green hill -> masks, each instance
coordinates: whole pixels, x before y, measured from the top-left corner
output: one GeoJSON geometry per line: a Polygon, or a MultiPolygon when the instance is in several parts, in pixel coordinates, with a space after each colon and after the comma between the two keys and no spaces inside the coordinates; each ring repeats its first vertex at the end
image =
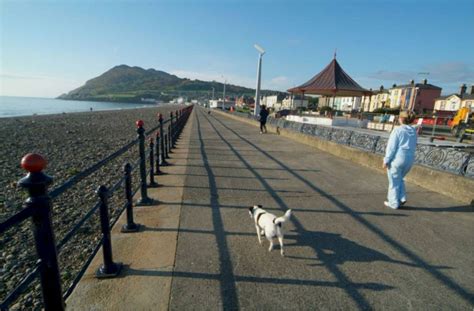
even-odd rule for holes
{"type": "MultiPolygon", "coordinates": [[[[125,65],[120,65],[111,69],[99,76],[88,81],[82,86],[58,97],[59,99],[80,100],[105,101],[138,102],[143,98],[167,101],[179,96],[184,96],[193,99],[207,99],[211,97],[213,87],[214,89],[216,98],[223,93],[223,84],[215,81],[210,82],[197,80],[183,79],[165,72],[153,69],[145,69],[138,67],[132,67],[125,65]]],[[[254,96],[255,90],[249,88],[226,84],[226,96],[254,96]]],[[[279,93],[274,91],[262,91],[263,95],[271,93],[279,93]]]]}

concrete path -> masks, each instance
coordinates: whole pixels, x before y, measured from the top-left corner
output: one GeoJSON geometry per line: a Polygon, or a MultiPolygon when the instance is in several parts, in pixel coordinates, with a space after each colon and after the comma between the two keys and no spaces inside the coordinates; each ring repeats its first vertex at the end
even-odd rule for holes
{"type": "Polygon", "coordinates": [[[198,309],[209,310],[232,309],[308,309],[394,309],[438,310],[453,309],[472,310],[474,299],[474,244],[473,233],[474,217],[473,208],[408,183],[409,203],[403,210],[390,210],[383,206],[387,185],[386,176],[374,171],[333,157],[325,153],[274,134],[260,135],[257,128],[198,108],[193,116],[176,256],[169,308],[173,310],[198,309]],[[267,251],[268,243],[258,244],[254,226],[248,214],[248,206],[261,203],[267,210],[280,215],[290,207],[295,215],[285,226],[286,257],[280,257],[278,246],[271,254],[267,251]]]}
{"type": "Polygon", "coordinates": [[[92,276],[101,262],[101,253],[95,258],[84,278],[68,301],[68,310],[220,310],[224,309],[263,310],[291,309],[296,310],[342,310],[365,309],[388,310],[472,310],[474,303],[474,217],[473,208],[408,183],[409,205],[399,211],[383,207],[387,184],[386,176],[378,172],[334,157],[326,153],[275,134],[260,135],[257,128],[196,107],[171,160],[173,166],[165,168],[169,174],[159,179],[165,186],[150,191],[150,196],[161,201],[155,206],[136,209],[136,221],[146,225],[140,232],[126,235],[114,230],[113,237],[114,260],[125,263],[124,272],[119,279],[97,280],[92,276]],[[285,231],[286,257],[281,257],[278,245],[273,252],[267,252],[268,242],[259,246],[253,222],[248,215],[248,206],[261,203],[267,211],[280,215],[290,207],[294,216],[282,227],[285,231]]]}

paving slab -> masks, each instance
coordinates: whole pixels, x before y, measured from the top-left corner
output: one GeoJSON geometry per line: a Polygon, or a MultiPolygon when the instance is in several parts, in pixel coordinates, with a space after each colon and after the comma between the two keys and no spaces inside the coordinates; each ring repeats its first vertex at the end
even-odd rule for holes
{"type": "Polygon", "coordinates": [[[268,134],[260,135],[256,127],[196,107],[171,160],[174,165],[164,169],[170,174],[160,178],[164,186],[150,191],[150,196],[159,200],[159,205],[135,208],[137,221],[145,225],[140,232],[127,235],[118,232],[124,218],[114,227],[112,238],[115,260],[125,263],[124,273],[117,279],[97,280],[93,276],[102,259],[99,253],[67,303],[69,310],[281,310],[348,310],[356,309],[395,310],[472,310],[474,303],[474,270],[473,207],[413,184],[407,183],[409,202],[402,210],[391,210],[383,206],[387,188],[387,179],[385,175],[282,136],[268,134]],[[261,203],[266,210],[279,216],[290,207],[294,213],[289,222],[284,224],[286,257],[280,256],[279,247],[268,253],[268,241],[259,246],[253,223],[248,214],[248,206],[261,203]]]}
{"type": "Polygon", "coordinates": [[[387,189],[387,177],[383,174],[338,158],[326,153],[281,136],[259,133],[256,127],[198,108],[193,114],[193,118],[184,186],[180,225],[169,307],[173,310],[271,309],[326,310],[369,309],[389,310],[412,309],[421,310],[472,309],[474,300],[474,240],[472,234],[474,215],[472,207],[410,183],[407,184],[409,204],[401,210],[386,209],[383,205],[387,189]],[[289,222],[284,224],[286,249],[286,257],[281,257],[278,245],[272,253],[267,251],[268,241],[262,246],[258,244],[254,226],[248,214],[248,206],[261,203],[267,210],[279,215],[289,208],[293,209],[293,216],[289,222]]]}

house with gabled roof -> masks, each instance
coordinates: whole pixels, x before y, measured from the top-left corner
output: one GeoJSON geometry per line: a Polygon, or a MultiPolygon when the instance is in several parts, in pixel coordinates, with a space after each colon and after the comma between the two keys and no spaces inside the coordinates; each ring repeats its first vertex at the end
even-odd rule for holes
{"type": "Polygon", "coordinates": [[[428,83],[427,79],[424,79],[422,83],[416,83],[412,79],[409,84],[397,86],[395,83],[390,90],[390,108],[397,108],[414,111],[417,113],[421,113],[428,112],[433,110],[436,98],[440,97],[442,88],[428,83]]]}
{"type": "Polygon", "coordinates": [[[455,93],[444,96],[441,96],[435,99],[434,110],[442,114],[444,113],[453,114],[458,110],[463,107],[467,107],[474,111],[474,85],[471,85],[468,91],[466,84],[463,84],[460,88],[459,93],[455,93]]]}

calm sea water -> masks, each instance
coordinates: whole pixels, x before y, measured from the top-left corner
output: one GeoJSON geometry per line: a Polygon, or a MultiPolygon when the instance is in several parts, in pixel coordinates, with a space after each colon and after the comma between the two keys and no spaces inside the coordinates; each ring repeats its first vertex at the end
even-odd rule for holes
{"type": "Polygon", "coordinates": [[[128,109],[154,106],[149,104],[134,104],[124,103],[102,102],[77,101],[42,98],[18,97],[4,96],[0,96],[0,118],[19,116],[55,114],[66,112],[65,113],[90,111],[90,107],[94,110],[111,110],[128,109]]]}

